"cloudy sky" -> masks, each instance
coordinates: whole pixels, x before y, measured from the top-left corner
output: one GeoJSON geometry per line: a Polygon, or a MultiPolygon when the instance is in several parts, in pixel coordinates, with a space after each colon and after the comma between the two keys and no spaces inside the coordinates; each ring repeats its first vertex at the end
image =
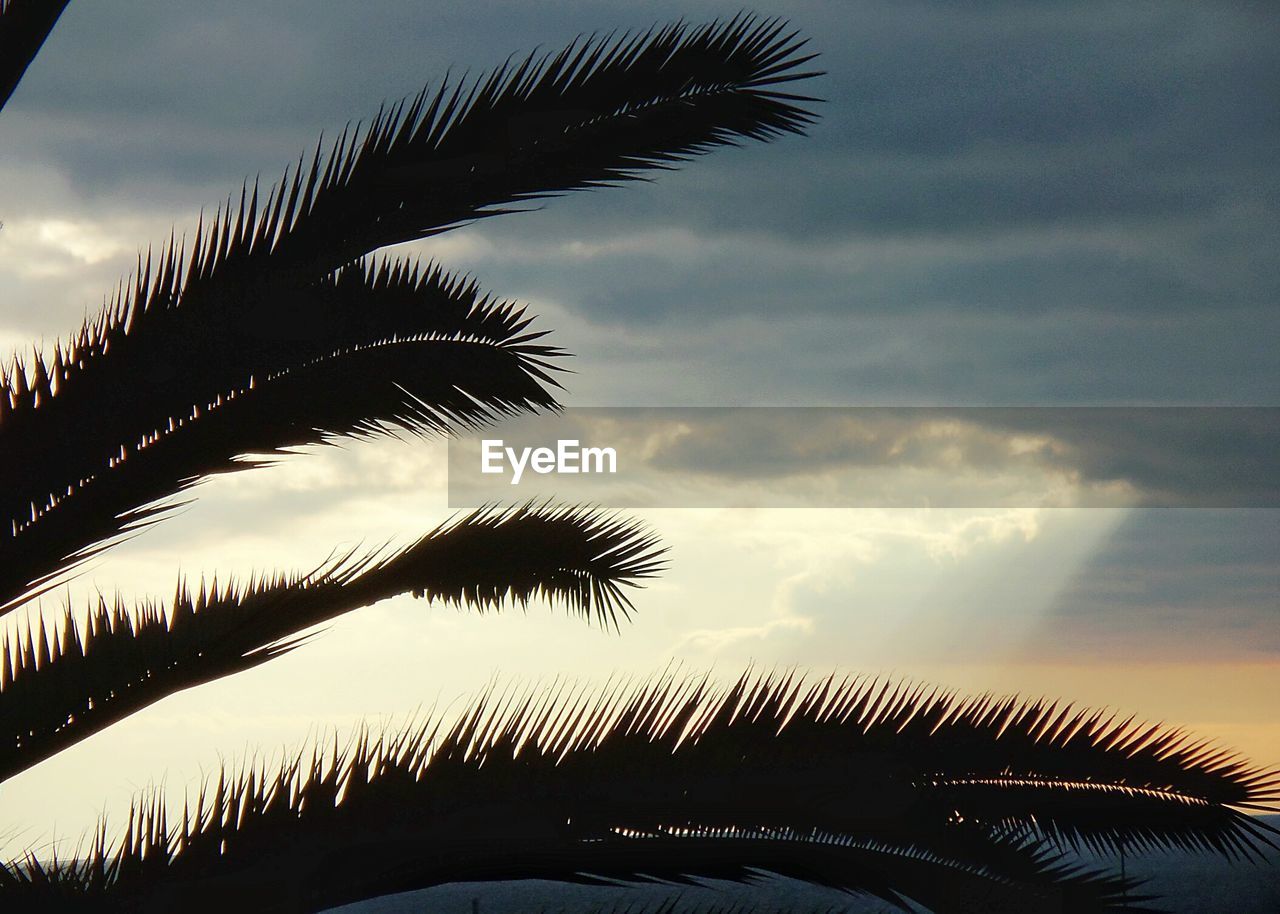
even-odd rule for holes
{"type": "MultiPolygon", "coordinates": [[[[576,358],[566,402],[576,406],[1275,406],[1280,404],[1280,168],[1280,20],[1266,4],[785,2],[759,10],[789,16],[822,53],[822,119],[809,136],[719,152],[653,184],[578,196],[411,246],[532,307],[576,358]]],[[[319,732],[449,706],[493,677],[651,672],[670,662],[732,675],[748,664],[903,675],[966,689],[1049,694],[1185,725],[1272,764],[1280,763],[1280,726],[1270,694],[1280,690],[1280,513],[1274,508],[1274,420],[1257,413],[1215,436],[1102,435],[1076,424],[1031,430],[1058,455],[1056,485],[1108,480],[1153,487],[1151,472],[1184,494],[1231,475],[1249,483],[1231,507],[1075,508],[1032,499],[980,508],[826,508],[832,488],[917,470],[815,425],[826,450],[782,449],[803,465],[761,472],[749,446],[712,454],[728,486],[804,477],[798,508],[642,509],[672,549],[669,574],[637,597],[634,622],[615,635],[539,608],[482,618],[395,600],[344,618],[308,647],[259,670],[170,699],[1,787],[7,847],[73,835],[150,783],[182,791],[221,760],[294,746],[319,732]]],[[[132,268],[138,249],[192,229],[198,215],[257,174],[269,183],[317,139],[444,75],[593,32],[733,14],[737,7],[705,3],[475,3],[132,0],[114,4],[73,3],[0,122],[0,350],[25,350],[68,334],[132,268]]],[[[270,470],[217,480],[190,509],[101,561],[45,607],[101,589],[139,595],[171,593],[176,574],[313,567],[336,546],[414,536],[447,515],[444,447],[389,440],[304,454],[270,470]]],[[[1031,433],[1006,422],[983,422],[981,441],[1031,433]]],[[[667,472],[696,472],[685,460],[703,437],[674,450],[667,472]]]]}

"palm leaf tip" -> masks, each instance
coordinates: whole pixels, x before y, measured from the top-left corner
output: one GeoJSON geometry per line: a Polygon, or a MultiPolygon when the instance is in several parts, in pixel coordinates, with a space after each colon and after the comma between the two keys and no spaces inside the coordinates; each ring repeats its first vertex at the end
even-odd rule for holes
{"type": "MultiPolygon", "coordinates": [[[[481,610],[492,608],[510,600],[524,606],[536,598],[563,605],[583,617],[616,627],[620,618],[626,618],[633,608],[625,589],[638,586],[663,571],[665,550],[654,533],[641,523],[596,508],[529,503],[513,508],[485,507],[447,522],[391,557],[369,556],[341,573],[364,573],[375,586],[481,610]]],[[[351,586],[360,587],[359,578],[351,586]]]]}

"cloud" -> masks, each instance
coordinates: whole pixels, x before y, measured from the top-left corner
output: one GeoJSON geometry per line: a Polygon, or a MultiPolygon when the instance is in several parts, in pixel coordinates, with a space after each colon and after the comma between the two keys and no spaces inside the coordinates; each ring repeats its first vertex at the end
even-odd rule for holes
{"type": "Polygon", "coordinates": [[[775,633],[766,653],[759,642],[746,639],[721,646],[722,655],[740,660],[756,659],[887,672],[908,663],[918,665],[1020,656],[1029,633],[1035,631],[1053,595],[1116,520],[1116,512],[1011,510],[965,511],[865,511],[780,511],[746,515],[732,541],[739,550],[739,565],[774,562],[767,614],[729,627],[755,628],[780,620],[802,620],[805,627],[775,633]]]}
{"type": "Polygon", "coordinates": [[[450,498],[457,505],[558,493],[616,506],[822,506],[826,507],[949,506],[1124,506],[1136,504],[1212,507],[1280,507],[1280,411],[1274,408],[1189,407],[857,408],[624,408],[576,408],[554,416],[521,417],[459,438],[450,447],[450,498]],[[518,487],[512,474],[483,475],[480,439],[499,440],[506,449],[551,448],[564,440],[616,451],[616,469],[609,474],[525,474],[518,487]]]}
{"type": "MultiPolygon", "coordinates": [[[[1188,4],[1157,12],[1124,4],[952,7],[924,4],[804,2],[790,9],[822,54],[823,119],[809,138],[722,152],[648,186],[554,201],[532,216],[503,218],[427,246],[500,293],[525,297],[562,315],[596,387],[627,403],[644,394],[651,402],[944,402],[1274,402],[1280,391],[1274,346],[1280,280],[1270,265],[1280,234],[1272,156],[1280,131],[1262,88],[1279,79],[1274,22],[1243,4],[1209,11],[1188,4]]],[[[503,60],[516,44],[555,46],[574,34],[679,15],[699,18],[724,12],[713,3],[663,4],[640,11],[614,2],[551,6],[526,2],[430,11],[403,0],[323,12],[295,0],[241,7],[149,0],[125,7],[72,7],[12,103],[0,147],[12,170],[56,172],[71,201],[55,217],[102,232],[109,212],[146,212],[146,230],[110,236],[130,251],[186,227],[249,174],[272,180],[318,136],[442,75],[450,64],[481,67],[503,60]]],[[[132,266],[125,255],[87,286],[0,279],[0,327],[56,336],[132,266]]],[[[8,179],[0,220],[48,199],[8,179]]]]}
{"type": "Polygon", "coordinates": [[[772,620],[757,626],[743,626],[718,629],[695,629],[684,634],[671,649],[673,653],[680,656],[702,653],[714,655],[733,646],[740,649],[745,646],[759,650],[768,639],[791,634],[808,635],[812,630],[812,624],[809,620],[798,618],[782,618],[772,620]]]}

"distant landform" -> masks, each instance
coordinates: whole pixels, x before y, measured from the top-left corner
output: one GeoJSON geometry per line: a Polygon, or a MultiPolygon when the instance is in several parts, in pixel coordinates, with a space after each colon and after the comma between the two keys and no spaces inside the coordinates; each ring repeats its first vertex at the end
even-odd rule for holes
{"type": "MultiPolygon", "coordinates": [[[[624,888],[581,887],[538,881],[457,884],[377,899],[333,909],[328,914],[470,914],[477,909],[482,914],[587,914],[632,914],[655,910],[662,901],[678,897],[684,902],[678,910],[732,909],[735,905],[751,905],[771,914],[778,911],[799,914],[888,914],[899,910],[880,900],[817,889],[789,880],[771,880],[759,886],[718,883],[699,886],[624,888]]],[[[1231,862],[1215,856],[1177,852],[1129,855],[1126,860],[1127,873],[1146,880],[1141,892],[1160,897],[1148,905],[1176,914],[1278,914],[1280,910],[1280,851],[1270,849],[1264,862],[1231,862]]],[[[1280,816],[1264,816],[1262,820],[1280,828],[1280,816]]],[[[1115,863],[1086,857],[1086,862],[1115,863]]]]}

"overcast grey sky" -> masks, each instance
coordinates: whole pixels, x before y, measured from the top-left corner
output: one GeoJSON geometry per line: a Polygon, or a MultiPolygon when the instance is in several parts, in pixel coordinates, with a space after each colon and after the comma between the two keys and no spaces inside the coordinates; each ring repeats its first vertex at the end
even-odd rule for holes
{"type": "MultiPolygon", "coordinates": [[[[814,37],[828,75],[817,88],[829,101],[811,138],[723,152],[652,185],[551,203],[539,215],[504,219],[442,241],[443,251],[499,292],[560,304],[573,315],[559,334],[593,369],[573,393],[582,402],[775,403],[1275,403],[1279,384],[1276,249],[1280,247],[1277,19],[1264,3],[793,3],[777,8],[814,37]]],[[[524,3],[206,3],[133,1],[122,4],[73,3],[5,116],[3,219],[17,223],[58,206],[185,227],[248,175],[272,180],[316,138],[455,69],[490,67],[513,51],[558,45],[579,32],[646,26],[673,15],[701,18],[733,11],[718,4],[524,3]]],[[[8,334],[57,334],[93,297],[48,306],[42,289],[20,279],[0,318],[8,334]]]]}
{"type": "MultiPolygon", "coordinates": [[[[1280,98],[1280,20],[1269,3],[1089,2],[929,3],[783,0],[759,12],[789,16],[822,54],[822,118],[809,137],[722,151],[649,184],[548,202],[540,212],[497,219],[411,247],[475,275],[495,293],[526,300],[576,358],[566,402],[576,405],[1280,405],[1280,98]]],[[[1280,688],[1280,522],[1277,510],[1011,511],[974,512],[652,512],[650,518],[673,546],[671,574],[639,599],[636,623],[618,639],[541,612],[480,620],[393,602],[345,620],[310,647],[256,672],[168,701],[34,771],[10,796],[28,815],[27,839],[47,834],[51,809],[65,834],[167,770],[174,784],[246,745],[282,746],[322,727],[448,701],[491,674],[650,669],[672,657],[733,673],[747,661],[901,672],[964,687],[1052,692],[1174,719],[1280,761],[1280,729],[1265,691],[1280,688]]],[[[66,336],[131,267],[140,245],[162,242],[259,173],[268,184],[317,140],[444,75],[499,64],[511,51],[558,47],[578,34],[735,13],[717,3],[473,3],[138,0],[110,3],[73,2],[0,121],[0,351],[66,336]]],[[[167,593],[177,572],[307,567],[339,544],[417,534],[444,513],[441,451],[384,442],[304,456],[277,470],[217,481],[188,513],[112,555],[76,587],[167,593]]]]}

